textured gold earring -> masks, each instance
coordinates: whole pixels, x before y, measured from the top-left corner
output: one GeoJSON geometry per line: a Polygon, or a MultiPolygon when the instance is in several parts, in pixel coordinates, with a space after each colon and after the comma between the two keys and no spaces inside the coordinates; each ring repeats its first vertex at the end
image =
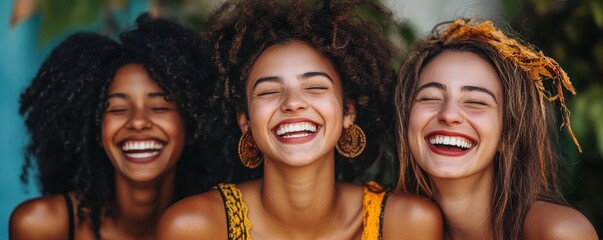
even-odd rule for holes
{"type": "Polygon", "coordinates": [[[262,162],[263,156],[261,152],[255,143],[250,130],[248,130],[242,134],[239,140],[238,147],[238,153],[240,160],[245,167],[253,169],[259,166],[262,162]]]}
{"type": "Polygon", "coordinates": [[[358,125],[354,124],[348,129],[344,129],[340,137],[336,146],[337,151],[343,156],[347,158],[352,158],[356,157],[362,153],[366,146],[366,136],[362,129],[358,125]]]}

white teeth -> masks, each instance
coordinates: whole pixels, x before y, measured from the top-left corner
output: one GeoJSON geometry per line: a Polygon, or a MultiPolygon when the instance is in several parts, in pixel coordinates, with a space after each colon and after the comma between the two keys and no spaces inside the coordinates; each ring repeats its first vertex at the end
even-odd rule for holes
{"type": "Polygon", "coordinates": [[[144,150],[159,150],[163,148],[163,144],[159,142],[155,141],[127,141],[122,145],[122,149],[123,151],[144,150]]]}
{"type": "Polygon", "coordinates": [[[312,133],[316,132],[317,126],[311,123],[305,122],[300,122],[302,123],[298,123],[284,124],[280,125],[276,132],[277,135],[280,136],[287,134],[287,133],[298,132],[298,133],[291,135],[285,136],[286,138],[301,137],[307,136],[309,135],[308,131],[312,133]]]}
{"type": "Polygon", "coordinates": [[[295,138],[308,136],[311,134],[306,132],[303,132],[299,133],[293,134],[282,136],[284,138],[295,138]]]}
{"type": "Polygon", "coordinates": [[[470,141],[464,138],[460,137],[455,137],[447,136],[437,135],[429,138],[429,142],[432,144],[436,145],[443,145],[454,146],[462,148],[467,149],[471,148],[473,145],[470,141]]]}
{"type": "Polygon", "coordinates": [[[131,158],[145,158],[152,157],[160,153],[157,151],[153,151],[155,152],[148,152],[130,153],[126,153],[127,156],[131,158]]]}

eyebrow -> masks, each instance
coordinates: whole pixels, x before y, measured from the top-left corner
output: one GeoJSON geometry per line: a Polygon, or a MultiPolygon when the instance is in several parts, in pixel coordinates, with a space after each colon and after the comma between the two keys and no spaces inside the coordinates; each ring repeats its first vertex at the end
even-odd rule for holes
{"type": "MultiPolygon", "coordinates": [[[[308,72],[301,74],[298,78],[303,80],[317,76],[321,76],[326,78],[333,83],[335,82],[333,80],[327,73],[323,72],[308,72]]],[[[254,90],[257,86],[258,85],[265,82],[282,82],[282,78],[275,76],[268,76],[266,77],[262,77],[256,80],[256,81],[253,86],[252,90],[254,90]]]]}
{"type": "Polygon", "coordinates": [[[260,83],[269,82],[275,82],[279,83],[283,81],[282,80],[280,77],[273,76],[270,76],[266,77],[262,77],[256,80],[256,81],[253,86],[252,90],[256,90],[255,89],[260,83]]]}
{"type": "Polygon", "coordinates": [[[327,73],[323,72],[308,72],[301,75],[301,79],[305,79],[317,76],[321,76],[326,78],[333,83],[335,82],[333,80],[327,73]]]}
{"type": "Polygon", "coordinates": [[[482,92],[487,94],[491,96],[498,105],[498,101],[493,92],[487,89],[481,87],[475,86],[463,86],[461,90],[462,91],[469,91],[469,92],[473,91],[482,92]]]}
{"type": "Polygon", "coordinates": [[[418,88],[417,93],[421,91],[426,88],[433,87],[438,89],[445,90],[447,89],[446,86],[440,83],[435,82],[431,82],[426,84],[425,84],[418,88]]]}
{"type": "MultiPolygon", "coordinates": [[[[487,89],[481,87],[475,86],[463,86],[460,91],[470,92],[475,91],[485,93],[491,96],[498,105],[498,100],[493,92],[487,89]]],[[[417,93],[426,88],[433,87],[438,89],[445,90],[447,89],[446,86],[440,83],[435,82],[431,82],[421,86],[417,91],[417,93]]]]}

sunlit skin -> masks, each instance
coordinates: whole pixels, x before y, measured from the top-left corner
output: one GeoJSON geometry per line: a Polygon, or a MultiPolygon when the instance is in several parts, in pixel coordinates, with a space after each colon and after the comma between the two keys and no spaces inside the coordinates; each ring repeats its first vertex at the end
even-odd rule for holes
{"type": "Polygon", "coordinates": [[[108,106],[103,116],[102,127],[102,142],[104,148],[116,169],[116,174],[134,182],[143,182],[152,181],[174,171],[174,167],[184,148],[185,142],[184,124],[175,102],[166,101],[166,93],[149,77],[145,68],[138,64],[130,64],[122,67],[117,71],[113,80],[107,91],[108,101],[108,106]]]}
{"type": "Polygon", "coordinates": [[[502,125],[502,87],[495,71],[486,60],[470,52],[446,51],[437,56],[423,68],[420,74],[416,97],[412,106],[409,124],[408,140],[412,156],[421,168],[428,173],[434,184],[434,198],[442,208],[448,228],[446,239],[491,239],[492,230],[490,224],[490,206],[494,174],[493,165],[495,155],[499,147],[502,125]],[[458,142],[457,147],[443,142],[445,138],[458,142]]]}
{"type": "Polygon", "coordinates": [[[502,125],[502,87],[494,69],[482,58],[472,53],[464,52],[447,51],[436,57],[425,67],[420,74],[416,97],[410,114],[408,139],[412,154],[420,166],[434,178],[456,179],[475,176],[492,175],[492,165],[495,154],[499,147],[502,125]],[[429,143],[438,137],[456,142],[457,146],[429,143]]]}
{"type": "MultiPolygon", "coordinates": [[[[263,178],[242,183],[237,185],[249,210],[248,217],[252,226],[250,232],[252,239],[360,239],[363,229],[362,218],[363,186],[335,181],[335,145],[341,134],[342,129],[350,127],[354,120],[356,112],[352,101],[344,100],[340,76],[330,61],[314,48],[301,40],[290,40],[266,48],[252,65],[246,84],[247,113],[239,113],[238,120],[241,131],[251,131],[257,145],[264,155],[263,178]]],[[[228,231],[222,197],[218,191],[212,191],[177,202],[165,212],[160,221],[157,239],[226,239],[228,231]]],[[[441,239],[442,227],[441,214],[434,203],[427,200],[399,193],[392,193],[387,201],[383,223],[383,239],[395,239],[404,236],[414,239],[441,239]]]]}
{"type": "Polygon", "coordinates": [[[351,103],[347,106],[352,114],[343,115],[344,103],[340,78],[330,61],[318,54],[314,49],[299,41],[292,41],[285,44],[280,44],[267,48],[253,65],[247,81],[246,93],[248,105],[249,119],[241,112],[239,123],[243,131],[251,130],[256,143],[265,156],[264,160],[268,165],[275,164],[283,164],[295,166],[304,166],[318,161],[327,162],[334,162],[334,148],[343,128],[348,128],[354,120],[353,107],[351,103]],[[296,124],[308,124],[317,131],[290,132],[286,131],[286,127],[296,124]],[[278,135],[278,131],[281,127],[285,134],[278,135]]]}
{"type": "MultiPolygon", "coordinates": [[[[128,64],[119,68],[106,92],[108,106],[103,115],[101,128],[102,146],[115,168],[115,194],[111,211],[112,215],[100,214],[101,227],[99,232],[103,239],[153,239],[154,230],[161,214],[173,201],[173,189],[176,172],[175,166],[185,146],[185,133],[184,124],[176,104],[165,99],[165,93],[149,75],[141,64],[128,64]]],[[[11,231],[16,239],[67,239],[69,232],[68,219],[70,218],[63,196],[53,195],[32,200],[22,204],[15,212],[13,216],[23,216],[19,221],[19,226],[13,225],[11,231]],[[17,229],[22,226],[36,226],[37,231],[30,231],[25,227],[17,229]],[[19,231],[28,231],[20,235],[19,231]]],[[[75,239],[96,239],[88,217],[83,222],[77,221],[77,216],[70,216],[75,218],[75,239]]],[[[68,194],[73,202],[73,212],[77,211],[78,200],[73,191],[68,194]]]]}

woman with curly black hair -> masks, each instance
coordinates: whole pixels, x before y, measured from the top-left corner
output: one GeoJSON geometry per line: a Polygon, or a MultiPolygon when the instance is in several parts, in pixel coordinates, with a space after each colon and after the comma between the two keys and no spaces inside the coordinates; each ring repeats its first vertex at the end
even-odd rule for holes
{"type": "Polygon", "coordinates": [[[366,7],[384,14],[384,9],[370,2],[326,1],[322,3],[279,0],[249,0],[245,1],[228,1],[211,16],[206,35],[211,47],[211,55],[214,65],[220,74],[214,95],[217,112],[222,113],[227,126],[238,126],[241,131],[234,136],[240,136],[237,149],[242,163],[249,168],[263,166],[263,178],[239,184],[221,184],[213,191],[182,200],[168,209],[161,218],[157,235],[158,239],[331,239],[441,239],[442,229],[441,213],[433,202],[409,195],[384,191],[375,181],[364,186],[337,181],[338,173],[346,180],[354,174],[363,175],[367,168],[357,168],[353,165],[365,166],[381,158],[388,139],[380,139],[378,135],[385,135],[392,118],[391,91],[395,75],[389,63],[396,51],[376,25],[355,14],[355,10],[366,7]],[[348,173],[341,169],[352,169],[348,173]]]}
{"type": "Polygon", "coordinates": [[[159,215],[173,202],[187,196],[207,190],[218,182],[227,180],[237,166],[228,166],[213,160],[221,152],[218,143],[205,138],[206,107],[211,77],[202,58],[191,51],[197,37],[195,33],[173,22],[152,18],[145,14],[137,19],[138,28],[120,35],[121,44],[99,35],[79,33],[68,38],[52,52],[27,90],[21,96],[21,110],[32,139],[27,149],[24,175],[27,179],[27,168],[36,162],[43,197],[24,202],[14,210],[10,223],[10,239],[152,239],[159,215]]]}

